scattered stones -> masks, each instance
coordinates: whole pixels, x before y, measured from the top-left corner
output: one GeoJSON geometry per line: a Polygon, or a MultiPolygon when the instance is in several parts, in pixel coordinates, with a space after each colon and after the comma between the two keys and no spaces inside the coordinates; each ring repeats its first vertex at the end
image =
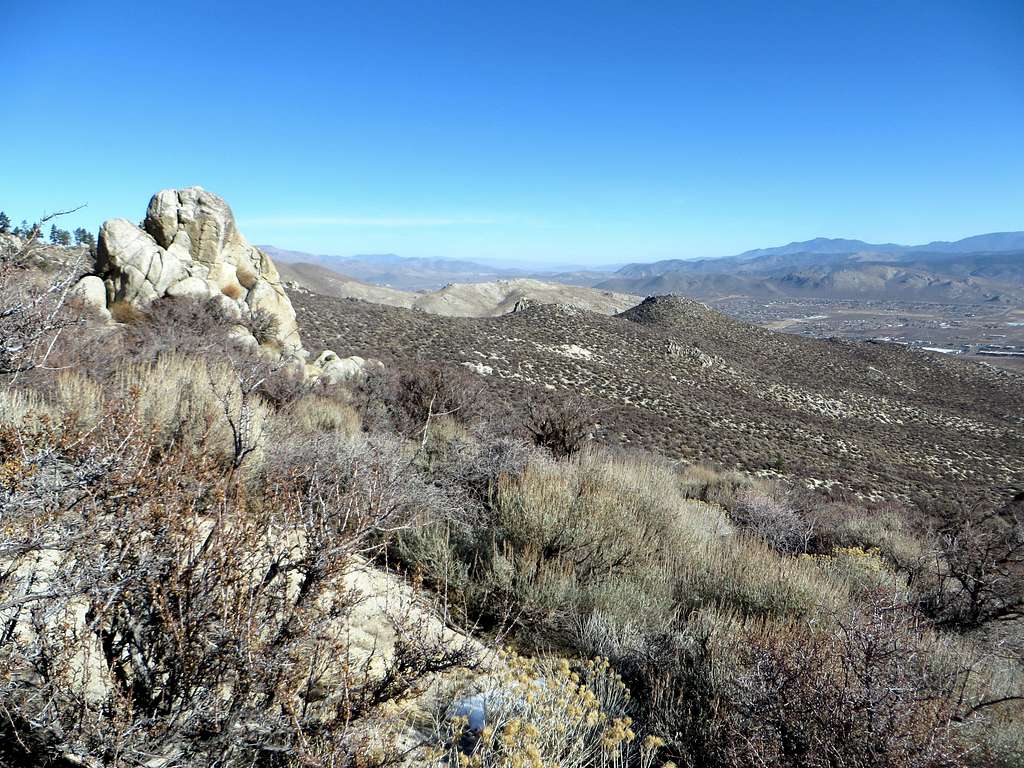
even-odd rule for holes
{"type": "Polygon", "coordinates": [[[465,361],[461,365],[480,375],[485,376],[493,374],[493,367],[477,362],[465,361]]]}
{"type": "Polygon", "coordinates": [[[495,318],[448,318],[366,303],[306,295],[294,298],[305,332],[316,344],[401,361],[423,358],[466,366],[467,361],[490,367],[487,392],[515,407],[536,390],[555,396],[581,397],[603,416],[597,439],[658,451],[681,461],[709,461],[750,471],[770,469],[788,477],[817,477],[862,496],[884,487],[888,498],[953,492],[973,498],[1001,495],[1019,485],[1024,461],[1020,378],[995,377],[982,367],[871,344],[838,344],[768,331],[729,318],[700,303],[674,297],[652,299],[616,318],[549,305],[539,306],[495,318]],[[589,359],[573,347],[593,353],[589,359]]]}

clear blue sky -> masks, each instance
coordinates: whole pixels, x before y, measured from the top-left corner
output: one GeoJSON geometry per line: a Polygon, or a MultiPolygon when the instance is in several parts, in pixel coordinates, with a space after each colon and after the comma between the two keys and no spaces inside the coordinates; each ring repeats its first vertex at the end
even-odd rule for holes
{"type": "Polygon", "coordinates": [[[987,231],[1024,229],[1024,0],[723,2],[304,2],[177,0],[173,3],[0,0],[0,153],[0,206],[17,220],[85,201],[89,208],[67,223],[95,228],[106,217],[141,218],[149,196],[158,189],[199,183],[230,201],[250,241],[336,254],[395,252],[403,255],[558,262],[613,262],[718,255],[822,235],[904,242],[951,239],[987,231]]]}

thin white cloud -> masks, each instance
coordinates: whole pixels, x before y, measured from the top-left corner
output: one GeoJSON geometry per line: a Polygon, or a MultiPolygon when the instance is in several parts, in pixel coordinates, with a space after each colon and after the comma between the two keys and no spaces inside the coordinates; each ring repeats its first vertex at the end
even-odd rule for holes
{"type": "Polygon", "coordinates": [[[336,215],[320,216],[289,216],[288,215],[250,218],[242,221],[241,226],[296,227],[343,227],[366,228],[422,228],[496,224],[497,220],[493,218],[458,216],[340,216],[336,215]]]}

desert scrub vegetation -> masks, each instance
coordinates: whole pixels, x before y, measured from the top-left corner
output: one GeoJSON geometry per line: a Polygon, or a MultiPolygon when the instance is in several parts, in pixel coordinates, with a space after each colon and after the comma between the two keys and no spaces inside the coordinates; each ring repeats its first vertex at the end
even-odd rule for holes
{"type": "Polygon", "coordinates": [[[514,613],[525,631],[537,633],[548,641],[570,633],[593,613],[610,620],[662,626],[706,605],[750,615],[809,616],[822,607],[833,607],[848,600],[852,584],[816,559],[792,557],[775,549],[756,532],[736,526],[722,508],[686,498],[686,486],[672,466],[656,459],[588,449],[563,462],[536,455],[517,474],[505,473],[493,478],[487,497],[473,516],[435,526],[426,525],[401,533],[394,546],[398,556],[415,567],[433,567],[444,575],[449,593],[460,592],[471,612],[514,613]]]}
{"type": "Polygon", "coordinates": [[[453,318],[306,293],[292,297],[305,338],[312,346],[349,349],[351,353],[385,360],[391,368],[408,368],[428,360],[433,366],[483,362],[492,372],[477,379],[487,384],[490,400],[511,407],[519,424],[528,416],[526,405],[541,395],[549,401],[583,399],[600,417],[591,429],[595,442],[651,451],[690,462],[705,461],[746,472],[764,471],[873,498],[904,501],[961,497],[994,501],[1022,487],[1024,436],[1020,429],[1020,382],[982,369],[870,344],[833,343],[756,329],[697,304],[667,297],[654,299],[668,310],[659,319],[637,315],[614,317],[544,305],[496,318],[453,318]],[[569,358],[560,352],[567,341],[591,352],[590,358],[569,358]],[[663,354],[669,347],[686,352],[682,357],[663,354]]]}
{"type": "Polygon", "coordinates": [[[40,267],[39,249],[42,227],[45,223],[69,212],[58,212],[44,217],[24,235],[24,240],[0,239],[0,293],[4,297],[0,309],[0,376],[16,376],[46,362],[61,331],[77,322],[68,309],[70,291],[80,273],[78,257],[50,269],[47,275],[40,267]]]}
{"type": "Polygon", "coordinates": [[[443,495],[418,476],[404,441],[382,434],[363,438],[350,407],[292,385],[289,372],[202,333],[211,313],[186,303],[172,310],[154,305],[119,330],[84,324],[73,338],[58,305],[38,321],[39,343],[19,348],[18,367],[0,382],[0,761],[15,766],[279,766],[355,764],[372,750],[380,762],[396,758],[395,743],[381,744],[381,734],[399,734],[404,725],[392,709],[446,669],[474,664],[480,646],[446,628],[406,598],[370,616],[380,627],[361,626],[358,643],[350,625],[356,614],[366,620],[365,596],[352,581],[395,532],[420,515],[424,504],[444,509],[443,495]],[[149,327],[164,313],[192,319],[174,329],[149,327]],[[377,647],[377,636],[393,637],[386,652],[377,647]]]}
{"type": "Polygon", "coordinates": [[[1019,505],[935,514],[804,493],[797,484],[587,441],[540,440],[523,414],[486,380],[444,363],[397,364],[346,385],[310,385],[289,369],[231,343],[230,324],[216,302],[158,301],[111,327],[61,313],[0,384],[0,762],[13,765],[178,766],[431,765],[738,768],[742,766],[942,768],[1014,765],[1021,741],[1019,505]],[[364,585],[387,577],[407,598],[379,601],[364,585]],[[482,645],[500,641],[514,649],[482,666],[482,645]]]}
{"type": "MultiPolygon", "coordinates": [[[[362,598],[345,580],[354,566],[365,561],[432,496],[428,487],[419,492],[403,447],[381,437],[354,445],[351,436],[326,431],[316,439],[268,441],[261,430],[243,437],[260,447],[236,461],[231,423],[241,424],[244,405],[237,389],[226,397],[205,365],[176,358],[123,371],[126,390],[106,390],[99,424],[86,428],[56,400],[19,397],[20,425],[0,427],[0,566],[0,662],[3,757],[10,764],[32,765],[73,761],[91,765],[133,765],[157,758],[163,766],[342,763],[363,753],[362,743],[388,727],[382,706],[406,696],[429,674],[472,661],[472,648],[421,626],[426,619],[397,611],[388,618],[399,641],[389,657],[350,644],[347,619],[362,598]],[[33,407],[45,403],[48,412],[33,421],[33,407]]],[[[262,420],[272,420],[268,406],[260,406],[262,420]]]]}
{"type": "MultiPolygon", "coordinates": [[[[808,498],[783,485],[701,467],[680,467],[655,457],[590,448],[562,460],[532,452],[518,470],[494,472],[472,512],[403,531],[391,546],[395,557],[444,588],[449,609],[508,622],[520,650],[606,657],[633,693],[635,719],[659,739],[658,760],[693,766],[802,765],[954,766],[1000,764],[996,751],[1011,754],[1017,709],[1021,691],[1019,661],[999,647],[951,632],[924,609],[931,582],[921,568],[922,558],[945,558],[934,530],[910,528],[890,506],[873,519],[868,511],[836,505],[819,515],[808,498]]],[[[943,592],[955,602],[966,598],[958,585],[943,592]]]]}

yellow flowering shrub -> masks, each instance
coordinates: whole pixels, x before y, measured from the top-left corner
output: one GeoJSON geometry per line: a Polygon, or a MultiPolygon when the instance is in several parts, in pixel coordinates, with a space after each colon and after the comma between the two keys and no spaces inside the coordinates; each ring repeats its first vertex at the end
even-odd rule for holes
{"type": "Polygon", "coordinates": [[[904,581],[888,568],[880,550],[876,547],[866,548],[855,546],[835,547],[829,555],[803,555],[803,559],[813,560],[822,571],[840,584],[845,584],[850,594],[854,595],[881,590],[891,591],[905,586],[904,581]]]}
{"type": "Polygon", "coordinates": [[[504,655],[498,671],[455,693],[454,703],[439,715],[426,764],[434,768],[461,766],[468,768],[619,768],[629,765],[651,766],[663,742],[653,735],[638,739],[628,712],[630,708],[629,690],[604,658],[572,663],[565,659],[529,658],[510,652],[504,655]]]}

